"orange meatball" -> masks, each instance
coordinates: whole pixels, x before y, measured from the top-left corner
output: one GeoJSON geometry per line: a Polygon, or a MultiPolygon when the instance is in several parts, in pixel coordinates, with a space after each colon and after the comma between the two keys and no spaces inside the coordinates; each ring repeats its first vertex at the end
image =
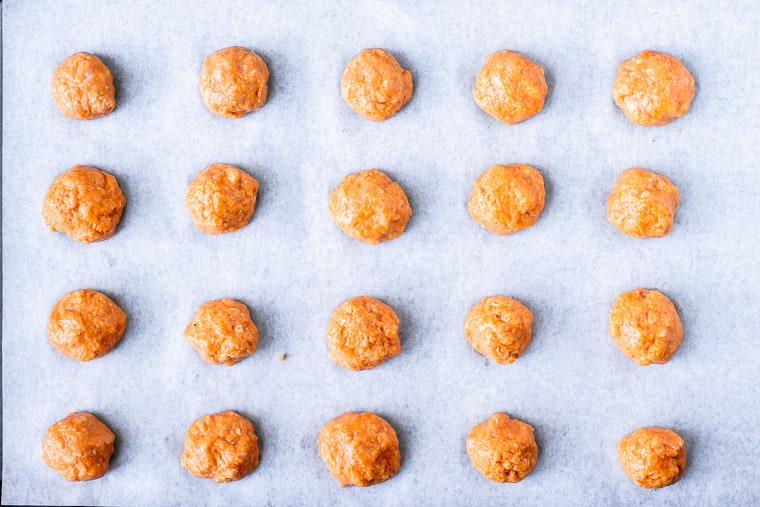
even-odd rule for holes
{"type": "Polygon", "coordinates": [[[679,348],[683,338],[682,323],[672,302],[658,290],[636,289],[619,295],[610,311],[608,331],[616,345],[625,356],[642,366],[667,363],[679,348]]]}
{"type": "Polygon", "coordinates": [[[616,105],[623,111],[630,122],[645,126],[659,126],[664,125],[686,114],[692,102],[695,92],[695,85],[693,77],[682,63],[676,58],[667,54],[649,50],[645,50],[631,59],[620,63],[613,85],[613,94],[616,105]]]}
{"type": "Polygon", "coordinates": [[[208,234],[218,234],[237,231],[248,224],[254,213],[258,189],[258,181],[237,167],[225,164],[212,164],[198,174],[188,187],[185,203],[192,220],[197,229],[208,234]]]}
{"type": "Polygon", "coordinates": [[[349,485],[368,486],[384,482],[397,473],[400,466],[401,457],[397,435],[389,423],[373,413],[366,413],[347,412],[326,423],[320,432],[317,442],[319,454],[335,479],[337,479],[342,487],[349,485]]]}
{"type": "Polygon", "coordinates": [[[391,307],[376,299],[366,296],[360,296],[345,301],[333,311],[328,327],[327,340],[329,356],[336,364],[351,370],[364,370],[373,368],[398,355],[402,349],[398,333],[399,319],[391,307]]]}
{"type": "Polygon", "coordinates": [[[523,164],[495,165],[484,172],[475,180],[468,202],[468,212],[475,221],[491,232],[501,235],[508,235],[533,225],[537,220],[544,206],[545,200],[544,182],[540,173],[533,167],[523,164]]]}
{"type": "Polygon", "coordinates": [[[82,412],[74,412],[52,425],[46,432],[42,446],[42,457],[45,464],[54,470],[67,481],[88,481],[102,477],[108,470],[111,457],[114,451],[115,436],[109,428],[90,413],[82,412]]]}
{"type": "Polygon", "coordinates": [[[230,366],[254,353],[258,343],[258,330],[251,318],[248,308],[244,304],[228,298],[205,302],[197,310],[184,332],[185,339],[193,346],[204,361],[211,364],[223,364],[230,366]]]}
{"type": "Polygon", "coordinates": [[[115,107],[115,88],[113,82],[113,77],[109,69],[97,56],[84,52],[79,52],[68,57],[58,65],[53,74],[51,86],[54,101],[63,116],[70,119],[89,120],[108,115],[115,107]]]}
{"type": "Polygon", "coordinates": [[[351,59],[346,66],[341,79],[341,92],[343,100],[350,106],[352,110],[366,119],[378,122],[387,120],[409,101],[413,92],[412,74],[401,67],[392,54],[382,49],[364,49],[351,59]]]}
{"type": "Polygon", "coordinates": [[[77,165],[56,177],[50,185],[43,204],[42,214],[46,224],[51,230],[65,233],[74,240],[84,243],[104,240],[113,236],[120,220],[126,201],[116,179],[110,174],[90,166],[77,165]]]}
{"type": "Polygon", "coordinates": [[[666,177],[637,167],[626,170],[619,176],[612,189],[607,201],[607,217],[609,222],[614,225],[622,232],[632,237],[643,238],[661,237],[667,235],[672,227],[679,202],[678,188],[666,177]]]}
{"type": "Polygon", "coordinates": [[[199,85],[203,102],[212,113],[227,118],[239,118],[262,107],[267,100],[269,71],[266,64],[259,55],[243,47],[235,46],[217,50],[204,60],[199,79],[199,85]]]}
{"type": "Polygon", "coordinates": [[[370,169],[356,173],[349,174],[330,193],[328,207],[331,216],[340,229],[350,237],[368,244],[374,244],[396,238],[402,234],[412,214],[410,205],[402,188],[381,171],[374,169],[370,169]]]}
{"type": "Polygon", "coordinates": [[[497,412],[481,423],[473,426],[467,438],[466,445],[467,453],[474,467],[489,480],[502,483],[508,482],[513,483],[521,481],[532,471],[536,464],[538,455],[538,448],[535,440],[533,427],[516,419],[512,419],[506,414],[497,412]]]}
{"type": "Polygon", "coordinates": [[[504,296],[489,296],[480,300],[469,310],[464,323],[464,333],[466,339],[477,352],[500,364],[513,363],[523,353],[530,343],[533,318],[532,312],[518,301],[504,296]]]}
{"type": "Polygon", "coordinates": [[[621,439],[618,446],[618,457],[625,474],[637,485],[644,488],[659,488],[671,485],[679,481],[685,471],[687,453],[683,439],[676,433],[669,429],[656,428],[641,428],[626,436],[621,439]]]}
{"type": "Polygon", "coordinates": [[[218,483],[240,480],[253,471],[259,463],[259,451],[258,440],[251,422],[242,416],[230,410],[202,417],[191,424],[186,434],[183,452],[180,459],[182,466],[197,477],[211,479],[218,483]]]}
{"type": "Polygon", "coordinates": [[[108,354],[122,338],[126,328],[126,315],[112,300],[102,293],[89,289],[68,292],[56,303],[51,312],[47,326],[49,341],[60,353],[74,360],[85,362],[108,354]]]}
{"type": "Polygon", "coordinates": [[[548,89],[544,76],[543,68],[525,57],[515,52],[507,50],[500,50],[488,56],[476,79],[473,89],[473,97],[478,106],[484,111],[501,122],[508,124],[517,124],[533,116],[542,110],[548,89]]]}

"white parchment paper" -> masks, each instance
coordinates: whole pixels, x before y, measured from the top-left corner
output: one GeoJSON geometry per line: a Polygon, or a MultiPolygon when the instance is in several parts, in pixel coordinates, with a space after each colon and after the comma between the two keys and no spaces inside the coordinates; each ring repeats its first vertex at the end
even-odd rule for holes
{"type": "Polygon", "coordinates": [[[759,344],[760,218],[758,166],[760,10],[753,1],[627,1],[425,2],[383,1],[329,2],[8,0],[3,3],[2,255],[3,503],[129,505],[617,505],[629,504],[748,505],[760,502],[759,344]],[[315,440],[324,422],[347,410],[371,410],[388,419],[398,432],[403,458],[399,474],[372,488],[340,488],[317,456],[315,440]],[[39,210],[53,176],[81,162],[116,174],[129,202],[114,238],[84,246],[46,229],[39,210]],[[630,125],[611,100],[611,85],[618,63],[649,47],[678,56],[696,77],[697,93],[690,113],[666,127],[646,128],[630,125]],[[415,214],[402,237],[372,248],[347,238],[332,222],[325,208],[329,191],[345,174],[374,166],[387,172],[405,188],[415,214]],[[674,300],[684,322],[684,343],[669,365],[642,368],[623,358],[606,333],[608,311],[618,293],[638,287],[659,288],[674,300]],[[346,298],[363,294],[380,297],[401,316],[402,354],[379,368],[359,373],[343,370],[328,360],[324,335],[331,310],[346,298]],[[252,419],[261,442],[261,465],[243,481],[221,485],[189,475],[178,463],[186,430],[193,419],[227,408],[252,419]],[[547,205],[536,226],[506,238],[489,234],[469,219],[465,203],[474,178],[493,163],[529,162],[544,173],[547,205]],[[72,362],[51,348],[45,332],[50,309],[63,293],[90,287],[109,294],[129,315],[126,336],[111,354],[89,363],[72,362]],[[474,78],[488,53],[507,47],[520,52],[544,66],[550,91],[543,113],[521,124],[506,127],[479,110],[470,96],[474,78]],[[677,184],[682,199],[672,233],[664,239],[641,241],[623,236],[605,220],[605,197],[621,170],[639,165],[664,174],[677,184]],[[261,186],[255,217],[242,231],[213,238],[195,230],[182,204],[187,185],[198,171],[215,161],[238,165],[256,177],[261,186]],[[264,108],[237,121],[214,117],[203,106],[196,83],[202,60],[214,50],[231,45],[247,46],[263,56],[271,71],[269,98],[264,108]],[[106,477],[87,483],[66,483],[42,463],[39,450],[46,427],[76,409],[96,412],[117,434],[117,449],[106,477]],[[364,47],[385,47],[413,74],[415,89],[411,102],[385,124],[370,123],[353,114],[340,98],[339,81],[345,63],[364,47]],[[500,410],[534,425],[541,455],[533,473],[519,484],[491,484],[471,467],[463,444],[471,426],[500,410]],[[261,334],[258,352],[233,367],[206,365],[184,341],[181,332],[200,303],[224,296],[248,303],[261,334]],[[508,367],[490,363],[467,345],[460,328],[469,306],[490,293],[510,295],[523,301],[535,314],[534,339],[524,356],[508,367]],[[57,63],[78,50],[99,55],[115,73],[118,106],[110,116],[87,123],[63,119],[52,102],[48,82],[57,63]],[[636,427],[671,426],[685,438],[689,453],[687,473],[676,486],[654,491],[639,489],[625,477],[615,458],[617,441],[636,427]]]}

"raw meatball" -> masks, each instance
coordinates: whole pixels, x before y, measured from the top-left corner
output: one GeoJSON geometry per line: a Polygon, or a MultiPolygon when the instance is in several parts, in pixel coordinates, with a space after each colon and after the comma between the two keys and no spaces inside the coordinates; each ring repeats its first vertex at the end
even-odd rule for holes
{"type": "Polygon", "coordinates": [[[466,442],[467,453],[474,467],[489,480],[496,482],[518,482],[525,478],[536,465],[538,452],[533,429],[530,425],[515,419],[511,419],[507,414],[497,412],[481,423],[472,427],[466,442]]]}
{"type": "Polygon", "coordinates": [[[489,168],[476,179],[469,197],[468,210],[471,217],[482,226],[491,232],[501,235],[508,235],[533,225],[537,220],[544,206],[545,198],[544,182],[540,173],[533,167],[524,164],[496,165],[489,168]]]}
{"type": "Polygon", "coordinates": [[[674,484],[682,477],[686,464],[687,453],[683,439],[670,429],[660,428],[640,428],[620,440],[618,447],[618,456],[622,467],[626,475],[639,486],[645,488],[660,488],[674,484]]]}
{"type": "Polygon", "coordinates": [[[251,318],[248,308],[240,302],[226,298],[203,303],[197,310],[184,332],[185,339],[194,347],[204,361],[213,364],[223,364],[230,366],[255,352],[258,341],[258,330],[251,318]]]}
{"type": "Polygon", "coordinates": [[[333,220],[344,233],[353,238],[368,244],[375,244],[400,236],[412,214],[411,208],[404,192],[400,186],[381,171],[374,169],[370,169],[356,173],[349,174],[330,193],[328,207],[333,220]]]}
{"type": "Polygon", "coordinates": [[[677,188],[667,177],[636,167],[624,171],[617,179],[607,200],[607,217],[609,222],[614,225],[622,232],[632,237],[641,238],[661,237],[667,235],[671,229],[679,202],[679,197],[677,188]]]}
{"type": "Polygon", "coordinates": [[[260,56],[243,47],[233,46],[216,51],[205,59],[200,74],[199,85],[203,102],[212,113],[228,118],[239,118],[263,106],[267,99],[269,71],[267,66],[260,56]]]}
{"type": "Polygon", "coordinates": [[[368,412],[363,413],[347,412],[326,423],[320,432],[317,442],[319,454],[332,474],[339,482],[342,488],[347,485],[369,486],[383,482],[395,475],[399,468],[401,458],[397,436],[390,424],[379,416],[368,412]]]}
{"type": "Polygon", "coordinates": [[[51,312],[47,326],[49,341],[61,353],[69,358],[84,362],[97,358],[109,353],[122,338],[126,328],[126,315],[112,300],[102,293],[89,289],[84,289],[67,293],[55,304],[51,312]]]}
{"type": "Polygon", "coordinates": [[[114,450],[115,434],[92,414],[84,412],[74,412],[52,425],[46,432],[42,446],[42,457],[46,465],[53,469],[67,481],[87,481],[102,477],[109,470],[109,462],[114,450]]]}
{"type": "Polygon", "coordinates": [[[70,119],[89,120],[108,115],[115,108],[115,91],[112,74],[108,68],[97,56],[84,52],[79,52],[68,57],[58,65],[53,74],[51,86],[54,101],[63,116],[70,119]]]}
{"type": "Polygon", "coordinates": [[[180,462],[189,472],[198,477],[211,479],[217,483],[241,480],[257,467],[259,460],[259,451],[258,440],[251,422],[244,417],[232,411],[224,411],[219,413],[205,416],[193,422],[188,429],[180,462]]]}
{"type": "Polygon", "coordinates": [[[488,56],[476,79],[473,89],[473,97],[478,106],[484,111],[501,122],[508,124],[514,124],[519,123],[533,116],[542,110],[548,89],[544,76],[543,68],[520,54],[507,50],[502,50],[488,56]]]}
{"type": "Polygon", "coordinates": [[[89,166],[78,165],[55,177],[46,194],[42,212],[46,224],[51,230],[65,233],[74,240],[85,243],[104,240],[113,236],[121,217],[126,201],[115,177],[108,173],[89,166]]]}
{"type": "Polygon", "coordinates": [[[334,310],[328,326],[327,341],[329,356],[336,364],[351,370],[364,370],[373,368],[400,353],[401,347],[398,333],[399,319],[391,307],[378,300],[367,296],[359,296],[345,301],[334,310]]]}
{"type": "Polygon", "coordinates": [[[514,362],[524,352],[531,340],[532,313],[518,301],[504,296],[489,296],[478,301],[469,311],[465,319],[464,326],[465,338],[475,350],[492,360],[500,364],[506,364],[514,362]]]}
{"type": "Polygon", "coordinates": [[[412,74],[400,66],[393,55],[382,49],[364,49],[350,60],[346,66],[341,81],[341,92],[343,99],[351,108],[355,112],[368,120],[377,122],[386,120],[392,116],[411,99],[413,91],[412,74]]]}
{"type": "Polygon", "coordinates": [[[217,234],[236,231],[247,225],[253,216],[258,189],[258,181],[237,167],[225,164],[212,164],[198,174],[188,187],[185,203],[192,220],[197,229],[208,234],[217,234]]]}
{"type": "Polygon", "coordinates": [[[682,63],[676,58],[668,54],[646,50],[630,59],[620,63],[613,85],[613,94],[615,102],[628,118],[630,122],[645,126],[659,126],[667,124],[687,113],[695,93],[695,85],[693,77],[682,63]]]}
{"type": "Polygon", "coordinates": [[[680,346],[683,336],[682,323],[674,306],[670,300],[657,290],[636,289],[619,295],[610,312],[608,330],[616,345],[625,356],[642,366],[667,363],[680,346]]]}

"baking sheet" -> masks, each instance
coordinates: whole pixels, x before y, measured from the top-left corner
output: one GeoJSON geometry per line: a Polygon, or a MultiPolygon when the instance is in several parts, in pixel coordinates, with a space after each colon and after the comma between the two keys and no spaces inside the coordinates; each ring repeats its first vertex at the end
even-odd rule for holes
{"type": "Polygon", "coordinates": [[[758,8],[755,2],[574,2],[539,0],[527,2],[172,2],[22,1],[3,1],[3,341],[3,503],[146,505],[492,505],[753,504],[760,500],[757,461],[760,450],[757,311],[760,255],[760,185],[758,178],[758,8]],[[403,457],[399,474],[372,488],[339,488],[317,456],[315,440],[324,422],[347,410],[373,410],[389,420],[399,435],[403,457]],[[102,243],[83,245],[46,230],[39,209],[53,176],[81,162],[115,173],[129,202],[116,236],[102,243]],[[679,56],[697,79],[697,94],[689,114],[666,127],[646,129],[629,124],[611,100],[611,83],[618,63],[648,47],[679,56]],[[405,188],[415,214],[401,238],[371,248],[349,239],[332,223],[326,209],[327,194],[345,174],[370,167],[384,169],[405,188]],[[683,345],[668,366],[639,367],[621,357],[606,334],[607,312],[618,293],[641,286],[661,289],[675,301],[686,329],[683,345]],[[324,338],[330,311],[343,300],[364,293],[388,302],[401,316],[402,355],[362,374],[343,370],[328,360],[324,338]],[[468,218],[465,201],[474,178],[493,163],[529,162],[544,173],[547,205],[536,226],[509,237],[491,236],[468,218]],[[185,431],[193,419],[227,408],[252,419],[261,442],[261,464],[247,479],[222,485],[190,476],[179,464],[185,431]],[[45,328],[50,308],[64,292],[87,287],[105,291],[128,313],[128,330],[122,342],[107,356],[82,365],[62,357],[48,344],[45,328]],[[476,107],[470,89],[486,55],[503,47],[520,51],[545,67],[550,93],[543,113],[517,126],[501,125],[476,107]],[[679,186],[681,202],[673,232],[665,239],[642,241],[626,238],[605,221],[605,197],[619,172],[637,164],[665,174],[679,186]],[[212,238],[195,231],[183,206],[185,188],[199,170],[214,162],[233,163],[252,173],[262,185],[253,222],[240,232],[212,238]],[[236,121],[212,117],[200,100],[196,79],[204,56],[229,45],[245,45],[262,55],[271,71],[269,100],[263,109],[236,121]],[[87,483],[66,483],[41,462],[40,447],[46,428],[75,409],[95,412],[117,433],[117,449],[106,477],[87,483]],[[414,75],[412,101],[387,123],[368,123],[352,113],[339,96],[339,78],[347,60],[364,47],[385,47],[414,75]],[[504,411],[535,426],[540,453],[536,470],[518,485],[490,484],[470,466],[463,444],[470,427],[496,411],[504,411]],[[200,303],[223,296],[248,303],[261,334],[258,352],[233,367],[206,365],[182,339],[182,330],[200,303]],[[511,366],[493,365],[470,349],[460,330],[467,308],[489,293],[520,298],[535,314],[534,339],[524,356],[511,366]],[[78,50],[100,55],[116,75],[117,108],[110,116],[89,123],[62,119],[50,98],[49,79],[56,64],[78,50]],[[637,488],[624,476],[616,460],[616,441],[637,426],[671,426],[685,438],[689,453],[687,472],[679,484],[655,492],[637,488]]]}

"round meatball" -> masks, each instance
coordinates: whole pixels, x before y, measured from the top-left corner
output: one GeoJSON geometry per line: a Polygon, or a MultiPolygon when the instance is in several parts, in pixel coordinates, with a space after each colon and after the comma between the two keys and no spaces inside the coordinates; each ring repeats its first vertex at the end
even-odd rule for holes
{"type": "Polygon", "coordinates": [[[126,316],[122,309],[103,293],[89,289],[84,289],[67,293],[55,304],[51,312],[47,326],[49,341],[60,353],[74,360],[85,362],[108,354],[122,338],[126,328],[126,316]]]}
{"type": "Polygon", "coordinates": [[[53,74],[51,88],[54,101],[63,116],[70,119],[89,120],[108,115],[115,107],[115,90],[112,74],[108,68],[97,56],[84,52],[79,52],[68,57],[58,65],[53,74]]]}
{"type": "Polygon", "coordinates": [[[335,479],[337,479],[342,487],[349,485],[368,486],[384,482],[396,474],[400,466],[401,457],[397,435],[389,423],[380,417],[372,413],[347,412],[331,420],[321,429],[317,442],[319,454],[335,479]]]}
{"type": "Polygon", "coordinates": [[[185,203],[192,220],[197,229],[208,234],[217,234],[237,231],[248,224],[254,213],[258,188],[258,181],[237,167],[225,164],[212,164],[198,174],[188,187],[185,203]]]}
{"type": "Polygon", "coordinates": [[[465,338],[476,351],[499,364],[511,364],[523,353],[530,343],[533,315],[525,306],[518,301],[504,296],[489,296],[480,300],[468,311],[464,324],[464,330],[465,338]]]}
{"type": "Polygon", "coordinates": [[[610,312],[608,330],[616,345],[625,356],[642,366],[653,364],[664,364],[668,362],[680,346],[683,336],[682,323],[674,306],[670,300],[657,290],[636,289],[619,295],[610,312]]]}
{"type": "Polygon", "coordinates": [[[544,180],[538,170],[526,164],[512,164],[510,165],[494,165],[481,174],[475,181],[468,202],[468,212],[475,221],[491,232],[500,235],[508,235],[533,225],[537,220],[544,206],[545,200],[544,180]]]}
{"type": "Polygon", "coordinates": [[[364,49],[351,59],[346,66],[341,79],[341,92],[343,100],[350,106],[352,110],[366,119],[378,122],[386,120],[392,116],[411,99],[413,91],[413,83],[411,73],[401,67],[392,54],[382,49],[364,49]]]}
{"type": "Polygon", "coordinates": [[[358,296],[345,301],[333,311],[328,327],[327,338],[329,357],[337,364],[345,368],[357,371],[371,369],[400,354],[401,346],[398,333],[399,319],[391,307],[378,300],[368,296],[358,296]]]}
{"type": "Polygon", "coordinates": [[[223,364],[230,366],[255,352],[258,341],[258,330],[251,318],[248,308],[244,304],[228,298],[205,302],[197,310],[184,332],[185,339],[193,346],[205,362],[213,364],[223,364]]]}
{"type": "Polygon", "coordinates": [[[180,461],[184,468],[197,477],[211,479],[217,483],[241,480],[257,467],[259,460],[259,451],[258,440],[251,422],[244,417],[232,411],[224,411],[219,413],[205,416],[193,422],[188,429],[180,461]]]}
{"type": "Polygon", "coordinates": [[[239,118],[263,106],[267,100],[269,71],[266,64],[259,55],[243,47],[233,46],[216,51],[205,59],[200,73],[199,84],[201,95],[204,103],[211,112],[217,115],[228,118],[239,118]]]}
{"type": "Polygon", "coordinates": [[[474,467],[489,480],[502,483],[506,482],[515,483],[525,478],[533,469],[537,463],[538,449],[535,439],[533,427],[516,419],[512,419],[506,414],[497,412],[481,423],[473,426],[467,438],[466,445],[467,453],[474,467]]]}
{"type": "Polygon", "coordinates": [[[644,488],[660,488],[674,484],[682,477],[686,464],[687,453],[683,439],[672,430],[663,428],[640,428],[621,439],[618,445],[618,457],[625,474],[637,485],[644,488]]]}
{"type": "Polygon", "coordinates": [[[645,126],[659,126],[667,124],[687,113],[695,93],[695,85],[693,77],[682,63],[676,58],[667,54],[649,50],[645,50],[631,59],[623,62],[619,65],[613,86],[613,94],[616,105],[623,111],[630,122],[645,126]]]}
{"type": "Polygon", "coordinates": [[[49,427],[45,435],[42,446],[42,456],[44,463],[68,481],[84,481],[93,480],[101,477],[108,471],[110,459],[114,451],[115,435],[110,429],[93,415],[85,412],[74,412],[49,427]]]}
{"type": "Polygon", "coordinates": [[[679,197],[677,188],[667,177],[636,167],[624,171],[617,179],[607,200],[607,217],[609,222],[615,226],[622,232],[632,237],[643,238],[661,237],[667,235],[671,229],[679,202],[679,197]]]}
{"type": "Polygon", "coordinates": [[[56,177],[50,185],[43,204],[42,214],[46,224],[51,230],[64,233],[76,241],[87,243],[104,240],[113,236],[120,220],[126,201],[115,177],[108,173],[89,166],[77,165],[56,177]]]}
{"type": "Polygon", "coordinates": [[[342,231],[350,237],[368,244],[374,244],[395,238],[401,235],[412,214],[411,208],[404,192],[400,186],[381,171],[374,169],[370,169],[348,175],[330,192],[328,208],[334,221],[342,231]]]}
{"type": "Polygon", "coordinates": [[[473,97],[477,105],[484,111],[501,122],[508,124],[517,124],[533,116],[542,110],[548,89],[544,76],[544,68],[514,51],[502,50],[489,55],[477,76],[473,90],[473,97]]]}

